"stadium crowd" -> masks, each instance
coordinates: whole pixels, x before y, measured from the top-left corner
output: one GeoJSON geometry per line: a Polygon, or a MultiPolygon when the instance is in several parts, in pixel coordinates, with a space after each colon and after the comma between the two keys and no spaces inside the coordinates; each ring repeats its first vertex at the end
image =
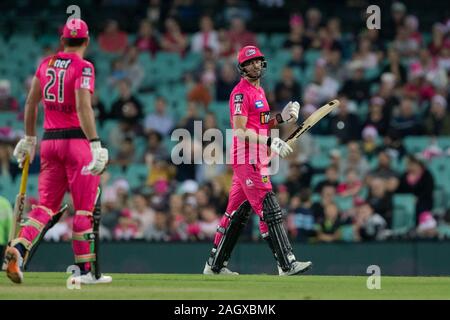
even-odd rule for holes
{"type": "MultiPolygon", "coordinates": [[[[320,123],[298,141],[297,150],[292,157],[280,161],[280,171],[271,179],[284,212],[286,225],[292,239],[307,242],[364,241],[406,238],[448,238],[450,225],[449,176],[439,177],[439,172],[450,172],[449,164],[432,171],[431,162],[446,162],[450,154],[450,114],[448,110],[450,58],[450,20],[436,22],[430,30],[422,30],[418,16],[410,13],[404,3],[393,2],[390,23],[379,30],[362,27],[356,32],[344,32],[340,17],[326,16],[316,7],[303,12],[292,12],[288,22],[289,32],[281,36],[277,50],[267,50],[268,70],[263,82],[270,105],[275,113],[289,101],[298,100],[301,105],[299,123],[326,102],[336,98],[341,102],[338,110],[320,123]],[[396,201],[412,210],[411,222],[403,222],[396,201]],[[424,138],[425,144],[416,146],[416,140],[406,141],[412,137],[424,138]]],[[[229,124],[227,104],[230,92],[239,79],[236,63],[236,51],[244,45],[259,45],[263,53],[273,35],[252,32],[246,26],[250,16],[244,1],[226,1],[230,5],[217,28],[217,14],[200,14],[198,31],[192,34],[184,31],[179,19],[180,13],[189,14],[189,4],[180,11],[179,1],[174,1],[163,22],[156,1],[150,1],[144,18],[133,32],[122,30],[117,20],[107,21],[103,30],[96,38],[99,54],[90,57],[96,67],[103,54],[115,56],[96,88],[103,88],[112,100],[97,92],[92,99],[104,142],[112,152],[109,167],[102,177],[102,238],[113,240],[143,239],[157,241],[210,241],[214,236],[220,217],[225,211],[232,174],[231,167],[223,164],[172,164],[170,134],[179,127],[195,133],[195,121],[201,121],[203,132],[210,128],[225,129],[229,124]],[[182,72],[173,80],[183,84],[183,101],[173,101],[171,92],[160,93],[156,88],[158,79],[148,82],[149,72],[141,62],[144,55],[151,59],[175,52],[182,60],[194,54],[202,58],[193,69],[182,72]],[[139,183],[130,180],[131,168],[142,168],[136,176],[139,183]],[[142,95],[153,96],[153,101],[141,99],[142,95]],[[231,10],[233,4],[243,10],[231,10]],[[218,111],[216,105],[224,106],[218,111]]],[[[1,179],[16,179],[20,173],[12,158],[13,147],[20,133],[8,126],[0,128],[0,161],[1,179]]],[[[19,119],[30,82],[27,78],[22,96],[12,96],[8,79],[0,80],[0,112],[17,112],[19,119]]],[[[72,215],[69,214],[47,234],[47,240],[70,240],[72,215]]],[[[243,238],[258,242],[258,221],[251,221],[243,238]]],[[[194,149],[217,143],[193,140],[194,149]]],[[[31,169],[32,175],[39,172],[38,156],[31,169]]],[[[43,47],[43,56],[59,48],[43,47]]],[[[284,127],[280,135],[286,137],[292,127],[284,127]]],[[[168,75],[182,70],[164,70],[168,75]]],[[[226,144],[218,147],[226,154],[226,144]]],[[[30,197],[28,206],[37,200],[30,197]]]]}

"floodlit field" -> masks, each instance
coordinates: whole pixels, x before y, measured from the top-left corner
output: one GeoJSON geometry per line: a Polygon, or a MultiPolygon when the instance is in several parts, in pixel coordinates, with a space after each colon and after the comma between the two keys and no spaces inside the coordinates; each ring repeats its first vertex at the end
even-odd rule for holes
{"type": "Polygon", "coordinates": [[[82,285],[80,289],[69,290],[66,286],[67,273],[35,273],[31,272],[25,274],[25,282],[20,285],[12,284],[4,274],[0,277],[0,300],[7,299],[162,299],[179,299],[183,300],[198,299],[210,300],[215,299],[276,299],[289,299],[293,300],[308,299],[450,299],[450,277],[392,277],[382,276],[381,281],[381,289],[368,290],[366,285],[367,277],[353,276],[309,276],[283,277],[264,275],[216,276],[167,274],[112,274],[114,283],[91,286],[82,285]]]}

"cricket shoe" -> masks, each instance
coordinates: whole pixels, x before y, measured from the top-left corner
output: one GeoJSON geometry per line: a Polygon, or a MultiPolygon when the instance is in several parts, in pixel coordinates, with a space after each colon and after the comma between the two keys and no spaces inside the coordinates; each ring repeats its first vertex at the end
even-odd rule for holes
{"type": "Polygon", "coordinates": [[[231,271],[231,270],[226,267],[221,268],[219,272],[216,272],[212,270],[211,266],[207,263],[206,262],[203,272],[204,275],[239,275],[239,273],[231,271]]]}
{"type": "Polygon", "coordinates": [[[73,284],[77,283],[84,284],[97,284],[110,283],[112,282],[112,278],[111,276],[107,276],[102,274],[100,278],[97,279],[90,271],[86,274],[77,276],[72,276],[71,280],[73,284]]]}
{"type": "Polygon", "coordinates": [[[8,277],[12,282],[17,283],[19,284],[23,282],[23,274],[21,269],[23,263],[23,259],[20,253],[16,248],[12,247],[8,247],[5,254],[6,268],[6,273],[8,277]]]}
{"type": "Polygon", "coordinates": [[[279,265],[278,264],[278,268],[279,276],[285,276],[298,275],[305,272],[311,268],[313,263],[309,261],[305,262],[294,261],[291,265],[291,268],[287,271],[283,271],[279,265]]]}

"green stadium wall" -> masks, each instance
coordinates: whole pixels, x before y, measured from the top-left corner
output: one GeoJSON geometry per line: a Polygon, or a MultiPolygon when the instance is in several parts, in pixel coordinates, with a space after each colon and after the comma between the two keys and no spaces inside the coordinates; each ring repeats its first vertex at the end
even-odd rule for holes
{"type": "MultiPolygon", "coordinates": [[[[381,269],[381,275],[424,276],[450,275],[450,242],[400,242],[378,243],[340,243],[311,245],[298,243],[294,244],[296,257],[300,260],[313,260],[314,267],[310,274],[323,275],[366,275],[368,265],[378,265],[381,269]]],[[[211,247],[209,243],[153,243],[132,241],[134,242],[102,242],[100,256],[102,272],[118,273],[176,273],[191,274],[200,273],[203,269],[205,261],[211,247]]],[[[270,251],[264,243],[238,243],[229,266],[234,270],[246,274],[275,274],[276,270],[274,261],[270,251]]],[[[66,268],[72,263],[72,251],[70,243],[42,243],[29,266],[29,271],[42,271],[65,272],[66,268]]]]}

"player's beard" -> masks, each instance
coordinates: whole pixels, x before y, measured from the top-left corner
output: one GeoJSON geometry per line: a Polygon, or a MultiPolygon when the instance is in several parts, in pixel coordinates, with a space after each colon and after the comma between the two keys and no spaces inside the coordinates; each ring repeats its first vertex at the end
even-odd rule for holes
{"type": "Polygon", "coordinates": [[[254,69],[256,70],[252,70],[248,72],[247,73],[247,77],[249,77],[251,79],[255,80],[261,78],[262,73],[262,69],[254,69]]]}

